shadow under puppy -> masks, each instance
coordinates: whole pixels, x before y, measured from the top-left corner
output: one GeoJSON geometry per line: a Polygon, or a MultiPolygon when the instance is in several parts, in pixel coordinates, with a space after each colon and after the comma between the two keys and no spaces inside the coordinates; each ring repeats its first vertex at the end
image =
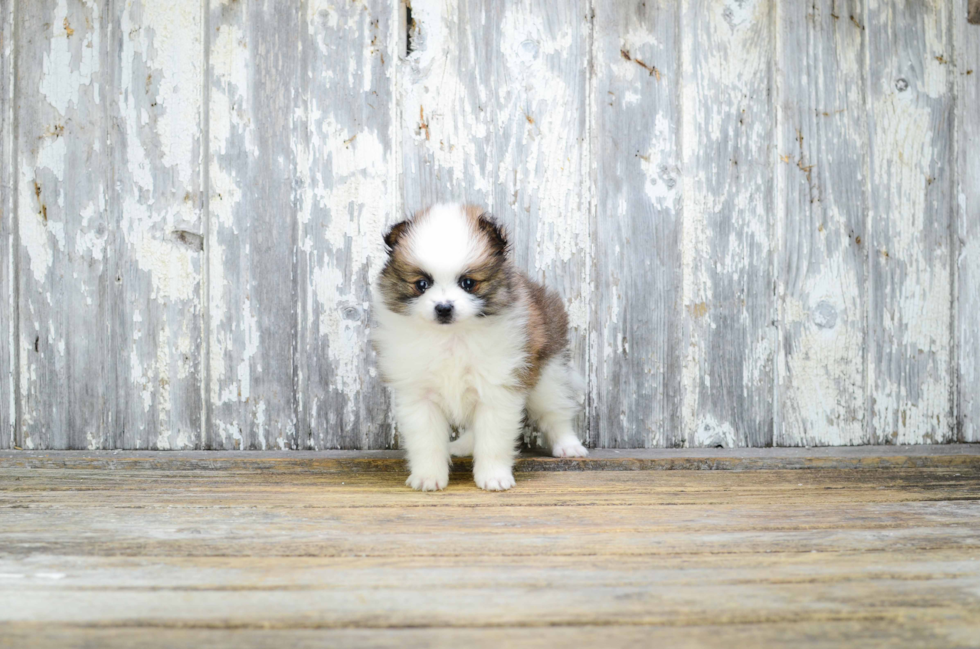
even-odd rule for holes
{"type": "Polygon", "coordinates": [[[407,485],[423,491],[443,489],[448,485],[450,455],[473,455],[474,480],[481,489],[505,490],[515,485],[512,470],[525,413],[538,428],[556,457],[582,457],[588,454],[571,427],[584,399],[584,384],[570,366],[568,351],[568,319],[559,296],[527,278],[511,264],[505,231],[490,215],[475,207],[456,204],[438,204],[394,225],[383,238],[389,255],[374,292],[375,326],[373,340],[382,377],[392,389],[399,434],[407,451],[410,473],[407,485]],[[451,424],[461,429],[460,437],[450,444],[451,424]]]}

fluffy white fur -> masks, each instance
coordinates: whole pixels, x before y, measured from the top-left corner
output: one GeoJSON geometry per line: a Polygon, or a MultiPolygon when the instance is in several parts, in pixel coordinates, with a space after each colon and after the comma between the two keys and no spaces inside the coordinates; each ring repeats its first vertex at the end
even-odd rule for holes
{"type": "Polygon", "coordinates": [[[433,279],[432,287],[415,299],[403,315],[387,308],[379,290],[374,291],[375,326],[373,336],[382,375],[393,391],[395,412],[400,439],[406,447],[410,469],[407,485],[423,491],[444,489],[448,484],[450,455],[473,455],[474,480],[482,490],[505,490],[515,486],[512,470],[525,410],[544,436],[556,457],[580,457],[588,454],[573,430],[573,420],[580,409],[584,392],[581,379],[571,369],[564,353],[550,358],[541,369],[537,382],[529,389],[520,385],[519,372],[526,364],[527,301],[518,300],[493,316],[477,317],[480,305],[456,283],[476,260],[482,248],[460,205],[437,205],[400,245],[409,245],[414,259],[433,279]],[[450,324],[439,324],[434,313],[435,304],[453,301],[456,319],[450,324]],[[450,444],[451,424],[462,430],[458,440],[450,444]]]}

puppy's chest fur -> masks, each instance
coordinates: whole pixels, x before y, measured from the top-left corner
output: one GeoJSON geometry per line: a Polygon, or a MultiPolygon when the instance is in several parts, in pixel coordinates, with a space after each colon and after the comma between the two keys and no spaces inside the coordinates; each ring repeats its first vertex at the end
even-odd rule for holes
{"type": "Polygon", "coordinates": [[[437,403],[455,425],[467,425],[480,396],[488,389],[499,387],[521,390],[520,373],[527,364],[526,342],[520,317],[493,318],[493,322],[477,322],[473,326],[454,328],[445,332],[433,327],[418,328],[411,326],[398,328],[382,326],[378,332],[379,364],[386,379],[396,387],[437,403]]]}

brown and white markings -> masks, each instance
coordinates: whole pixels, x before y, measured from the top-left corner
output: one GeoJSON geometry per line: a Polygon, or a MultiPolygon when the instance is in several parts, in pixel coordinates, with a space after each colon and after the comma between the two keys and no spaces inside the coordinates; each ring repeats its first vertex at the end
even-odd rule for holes
{"type": "Polygon", "coordinates": [[[381,374],[392,389],[400,437],[408,452],[411,473],[407,484],[419,490],[440,490],[448,484],[450,455],[474,455],[474,479],[480,488],[505,491],[514,485],[512,468],[517,440],[525,414],[537,425],[556,456],[583,456],[588,454],[571,427],[581,405],[584,387],[568,360],[568,320],[560,297],[526,277],[511,262],[506,232],[489,214],[474,206],[438,204],[392,226],[384,238],[389,256],[375,291],[375,314],[378,324],[373,333],[381,374]],[[451,425],[462,429],[459,439],[450,444],[451,425]]]}

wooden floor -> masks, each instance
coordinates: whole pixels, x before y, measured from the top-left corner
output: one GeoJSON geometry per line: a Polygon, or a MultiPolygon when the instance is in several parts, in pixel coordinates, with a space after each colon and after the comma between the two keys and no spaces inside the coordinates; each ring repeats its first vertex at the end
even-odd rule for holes
{"type": "Polygon", "coordinates": [[[668,470],[650,459],[672,455],[640,453],[632,464],[608,451],[579,472],[572,461],[524,460],[514,491],[481,493],[464,471],[454,472],[448,491],[423,495],[406,489],[400,461],[390,455],[298,454],[0,454],[0,647],[315,647],[687,647],[793,646],[818,647],[980,647],[980,447],[927,451],[841,451],[835,462],[827,451],[797,452],[782,470],[775,451],[762,471],[730,452],[676,453],[732,470],[668,470]]]}

